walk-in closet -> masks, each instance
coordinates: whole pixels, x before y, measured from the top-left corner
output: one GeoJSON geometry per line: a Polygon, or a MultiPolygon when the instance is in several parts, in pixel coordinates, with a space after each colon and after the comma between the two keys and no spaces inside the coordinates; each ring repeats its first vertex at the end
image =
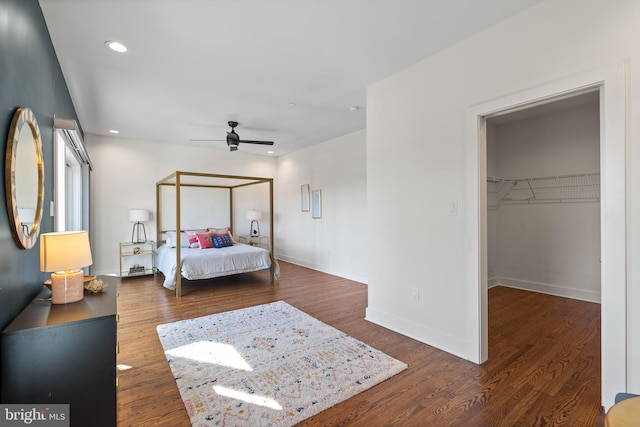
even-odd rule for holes
{"type": "Polygon", "coordinates": [[[488,278],[489,286],[502,285],[600,303],[600,126],[599,93],[596,91],[488,119],[487,131],[488,278]]]}

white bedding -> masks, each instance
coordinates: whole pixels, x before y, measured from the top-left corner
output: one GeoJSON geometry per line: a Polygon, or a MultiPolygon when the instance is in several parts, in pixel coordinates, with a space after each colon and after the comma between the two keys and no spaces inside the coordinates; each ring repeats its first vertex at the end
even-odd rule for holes
{"type": "MultiPolygon", "coordinates": [[[[243,244],[235,244],[229,247],[205,249],[195,248],[181,248],[181,272],[183,277],[189,280],[197,280],[268,269],[271,265],[271,259],[268,251],[260,247],[243,244]]],[[[163,245],[158,248],[157,255],[157,268],[165,275],[164,287],[174,290],[176,286],[176,248],[163,245]]]]}

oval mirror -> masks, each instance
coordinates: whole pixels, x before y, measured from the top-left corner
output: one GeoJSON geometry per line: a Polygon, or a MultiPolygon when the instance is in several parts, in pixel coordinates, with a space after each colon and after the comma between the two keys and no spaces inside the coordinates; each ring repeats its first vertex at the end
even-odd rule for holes
{"type": "Polygon", "coordinates": [[[39,129],[33,112],[28,108],[18,108],[13,117],[9,131],[5,163],[5,189],[8,213],[14,239],[20,248],[29,249],[34,246],[38,238],[43,209],[44,185],[44,176],[41,139],[39,129]]]}

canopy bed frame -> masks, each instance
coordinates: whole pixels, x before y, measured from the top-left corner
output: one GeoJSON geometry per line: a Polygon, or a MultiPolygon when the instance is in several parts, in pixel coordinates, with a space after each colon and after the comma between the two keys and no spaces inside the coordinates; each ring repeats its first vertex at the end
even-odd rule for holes
{"type": "MultiPolygon", "coordinates": [[[[273,232],[274,228],[273,179],[269,178],[213,174],[192,172],[177,171],[156,183],[157,242],[163,242],[163,235],[175,230],[179,237],[179,232],[185,231],[181,226],[181,214],[182,210],[181,195],[181,187],[194,187],[224,189],[229,189],[229,226],[232,233],[234,229],[234,190],[244,187],[259,184],[267,183],[269,187],[269,223],[272,236],[269,240],[269,252],[271,259],[269,271],[271,284],[274,284],[276,265],[274,255],[274,243],[273,232]],[[175,187],[175,228],[171,230],[162,230],[162,220],[163,216],[162,187],[175,187]]],[[[178,299],[182,294],[182,271],[181,267],[177,267],[175,293],[178,299]]],[[[181,244],[175,244],[176,265],[181,266],[181,244]]]]}

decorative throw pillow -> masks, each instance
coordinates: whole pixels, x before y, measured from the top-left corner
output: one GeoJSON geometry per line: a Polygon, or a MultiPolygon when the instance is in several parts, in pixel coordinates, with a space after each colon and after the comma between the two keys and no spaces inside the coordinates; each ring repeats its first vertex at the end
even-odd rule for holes
{"type": "Polygon", "coordinates": [[[187,232],[189,244],[191,245],[192,244],[197,243],[197,238],[196,233],[190,234],[187,232]]]}
{"type": "Polygon", "coordinates": [[[187,247],[192,248],[200,248],[200,245],[197,239],[197,235],[195,235],[199,233],[201,234],[205,234],[209,231],[207,230],[186,230],[185,232],[188,238],[189,246],[187,247]]]}
{"type": "Polygon", "coordinates": [[[207,231],[213,233],[214,236],[219,236],[228,235],[231,240],[232,244],[233,244],[237,243],[231,234],[230,227],[224,227],[222,228],[208,228],[207,231]]]}
{"type": "Polygon", "coordinates": [[[212,233],[215,235],[221,235],[228,234],[229,232],[229,227],[225,227],[223,228],[208,228],[207,231],[212,233]]]}
{"type": "Polygon", "coordinates": [[[214,244],[212,238],[213,234],[211,233],[206,233],[202,234],[198,233],[196,235],[199,245],[201,249],[213,248],[214,244]]]}
{"type": "Polygon", "coordinates": [[[228,233],[223,235],[213,235],[212,238],[215,248],[220,248],[224,247],[233,246],[233,243],[228,233]]]}

